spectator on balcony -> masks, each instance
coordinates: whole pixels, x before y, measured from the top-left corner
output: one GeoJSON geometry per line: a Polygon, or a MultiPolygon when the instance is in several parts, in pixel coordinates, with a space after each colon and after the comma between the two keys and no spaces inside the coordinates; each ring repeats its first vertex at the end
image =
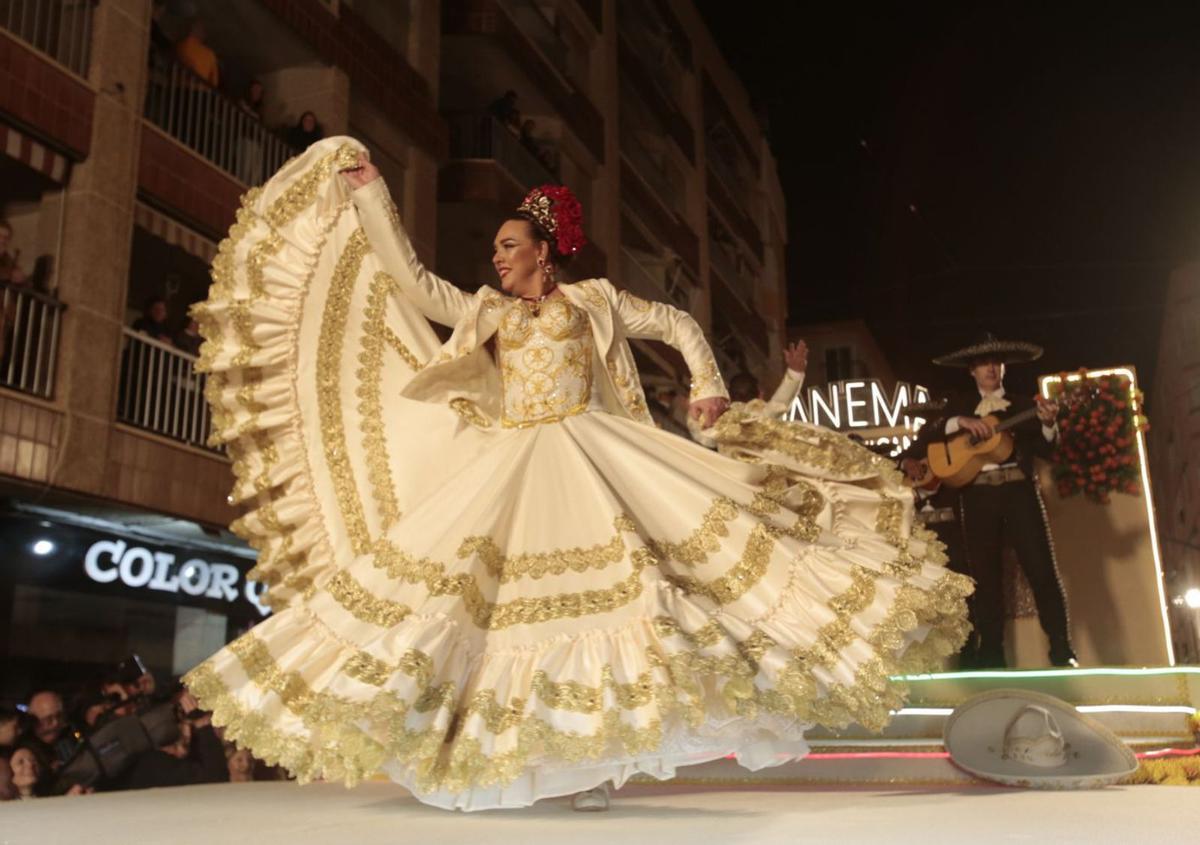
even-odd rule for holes
{"type": "Polygon", "coordinates": [[[205,42],[206,28],[202,20],[198,18],[192,22],[188,34],[175,47],[176,58],[197,77],[213,89],[219,88],[220,82],[219,62],[216,53],[205,42]]]}
{"type": "Polygon", "coordinates": [[[238,106],[246,113],[261,122],[263,120],[265,103],[265,91],[263,83],[257,79],[252,79],[248,84],[243,95],[238,101],[238,106]]]}
{"type": "Polygon", "coordinates": [[[298,122],[288,130],[286,139],[289,145],[299,151],[303,151],[313,144],[325,138],[323,128],[312,111],[306,111],[301,116],[298,122]]]}
{"type": "Polygon", "coordinates": [[[238,108],[251,119],[240,121],[239,156],[237,166],[237,176],[248,185],[257,185],[264,181],[266,166],[264,157],[263,124],[265,101],[265,91],[262,81],[253,78],[247,86],[243,95],[237,102],[238,108]]]}
{"type": "Polygon", "coordinates": [[[514,132],[518,132],[520,125],[520,113],[517,107],[517,93],[513,90],[509,90],[489,105],[488,110],[490,115],[514,132]]]}
{"type": "Polygon", "coordinates": [[[172,343],[172,333],[168,324],[168,318],[169,314],[166,300],[160,297],[152,297],[147,300],[143,309],[143,315],[133,323],[132,329],[165,343],[172,343]]]}
{"type": "Polygon", "coordinates": [[[27,279],[26,274],[21,269],[19,265],[20,250],[10,251],[13,233],[13,228],[7,220],[0,219],[0,281],[12,284],[24,284],[27,279]]]}
{"type": "Polygon", "coordinates": [[[199,356],[200,348],[204,340],[199,332],[197,320],[189,318],[184,326],[175,336],[173,341],[176,348],[191,355],[199,356]]]}

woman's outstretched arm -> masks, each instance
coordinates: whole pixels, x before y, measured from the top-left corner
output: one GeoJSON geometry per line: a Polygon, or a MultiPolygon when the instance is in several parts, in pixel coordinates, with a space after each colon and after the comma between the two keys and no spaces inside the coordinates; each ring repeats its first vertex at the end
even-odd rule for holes
{"type": "Polygon", "coordinates": [[[617,315],[629,337],[658,340],[675,348],[682,354],[689,369],[691,378],[691,414],[702,419],[705,425],[711,425],[728,406],[728,394],[712,351],[702,330],[691,315],[668,304],[644,300],[622,289],[616,293],[617,315]]]}
{"type": "Polygon", "coordinates": [[[386,185],[379,172],[364,154],[360,154],[357,168],[343,171],[343,176],[352,189],[352,196],[370,245],[378,256],[384,268],[396,281],[405,295],[429,320],[449,326],[454,326],[471,305],[473,297],[449,282],[428,271],[420,261],[404,228],[386,185]]]}

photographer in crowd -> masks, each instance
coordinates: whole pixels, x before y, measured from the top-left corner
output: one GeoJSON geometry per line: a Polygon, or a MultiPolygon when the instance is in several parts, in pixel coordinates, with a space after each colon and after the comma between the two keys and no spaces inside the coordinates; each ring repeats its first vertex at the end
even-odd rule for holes
{"type": "Polygon", "coordinates": [[[229,772],[224,748],[211,723],[211,714],[198,709],[198,704],[190,693],[182,690],[175,699],[174,710],[177,731],[172,741],[137,753],[120,773],[102,780],[96,785],[99,791],[113,791],[229,781],[229,772]]]}

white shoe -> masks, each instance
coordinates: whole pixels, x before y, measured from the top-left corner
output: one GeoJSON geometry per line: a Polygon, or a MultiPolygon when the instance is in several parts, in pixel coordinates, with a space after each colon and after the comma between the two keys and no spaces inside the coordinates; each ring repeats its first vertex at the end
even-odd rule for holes
{"type": "Polygon", "coordinates": [[[573,810],[580,812],[600,812],[609,810],[610,803],[608,783],[606,783],[594,788],[577,793],[573,796],[572,803],[573,810]]]}

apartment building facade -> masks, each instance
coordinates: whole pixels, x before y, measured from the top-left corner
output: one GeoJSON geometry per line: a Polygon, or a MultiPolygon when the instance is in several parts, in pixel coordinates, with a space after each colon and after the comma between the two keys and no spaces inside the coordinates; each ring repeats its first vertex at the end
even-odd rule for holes
{"type": "MultiPolygon", "coordinates": [[[[206,297],[209,267],[247,189],[261,182],[296,151],[302,115],[311,111],[325,135],[352,134],[372,149],[423,261],[467,289],[490,281],[490,243],[498,222],[534,184],[562,181],[582,197],[591,243],[571,267],[573,277],[605,276],[639,294],[690,310],[709,332],[724,372],[751,370],[767,381],[779,376],[786,310],[784,204],[772,155],[743,88],[689,2],[648,0],[205,0],[176,15],[177,4],[138,0],[13,0],[0,7],[0,211],[12,229],[7,255],[18,273],[0,277],[6,337],[0,368],[0,531],[7,535],[9,558],[0,567],[0,696],[55,664],[65,676],[138,649],[163,673],[178,673],[266,613],[258,587],[244,580],[254,555],[223,529],[238,515],[226,500],[232,478],[227,456],[209,445],[205,382],[188,347],[187,306],[206,297]],[[86,649],[75,636],[35,637],[51,620],[63,630],[90,624],[86,649]],[[494,107],[511,90],[520,123],[494,107]],[[206,56],[215,59],[217,78],[196,75],[206,56]]],[[[689,374],[674,349],[640,340],[635,350],[660,422],[677,425],[689,374]]]]}

